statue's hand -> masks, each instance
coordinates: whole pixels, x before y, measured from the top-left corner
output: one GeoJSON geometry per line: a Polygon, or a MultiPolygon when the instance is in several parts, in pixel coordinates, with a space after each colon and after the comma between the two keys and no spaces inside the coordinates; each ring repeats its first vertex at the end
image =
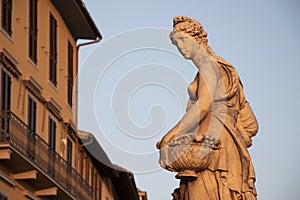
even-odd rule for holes
{"type": "Polygon", "coordinates": [[[157,149],[159,149],[169,144],[172,139],[178,134],[178,127],[177,125],[167,133],[161,140],[162,141],[158,141],[156,144],[157,149]]]}
{"type": "Polygon", "coordinates": [[[156,144],[156,148],[159,149],[160,149],[161,141],[158,141],[156,144]]]}

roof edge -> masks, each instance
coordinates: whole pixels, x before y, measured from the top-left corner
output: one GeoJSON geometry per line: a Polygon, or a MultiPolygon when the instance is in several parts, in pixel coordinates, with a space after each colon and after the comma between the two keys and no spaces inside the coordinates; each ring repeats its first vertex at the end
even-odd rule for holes
{"type": "MultiPolygon", "coordinates": [[[[100,38],[101,41],[102,37],[102,36],[96,25],[93,20],[86,7],[85,3],[81,0],[75,0],[81,10],[86,18],[92,29],[95,35],[100,38]]],[[[96,37],[95,39],[97,39],[96,37]]]]}

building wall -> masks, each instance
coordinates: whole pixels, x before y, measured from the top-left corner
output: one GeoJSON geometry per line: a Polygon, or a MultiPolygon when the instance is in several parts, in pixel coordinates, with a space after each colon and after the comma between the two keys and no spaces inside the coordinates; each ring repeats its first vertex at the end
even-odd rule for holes
{"type": "MultiPolygon", "coordinates": [[[[73,73],[75,81],[77,73],[77,55],[76,42],[60,14],[53,5],[50,0],[38,0],[37,23],[37,62],[32,61],[28,54],[29,44],[29,4],[30,0],[12,0],[12,34],[10,35],[2,28],[0,19],[0,55],[4,54],[16,67],[21,75],[15,78],[0,61],[0,69],[10,74],[11,80],[11,111],[23,122],[28,125],[28,111],[29,97],[35,101],[37,106],[36,111],[36,132],[46,143],[50,143],[49,138],[49,116],[56,124],[55,151],[66,160],[68,152],[68,139],[72,144],[72,161],[71,165],[80,175],[76,174],[76,190],[78,192],[83,185],[77,185],[77,181],[82,177],[89,186],[94,189],[93,200],[118,200],[117,192],[118,188],[114,188],[111,178],[101,176],[98,166],[93,165],[91,158],[84,151],[79,143],[77,128],[77,84],[73,83],[73,103],[72,107],[68,104],[67,97],[68,69],[68,43],[70,42],[73,47],[73,73]],[[49,79],[50,33],[50,14],[56,19],[57,25],[57,86],[53,85],[49,79]],[[37,88],[38,92],[31,91],[28,87],[28,81],[37,88]]],[[[49,175],[35,166],[34,158],[29,158],[24,152],[20,152],[13,154],[12,158],[1,157],[1,151],[6,150],[0,145],[0,198],[2,193],[10,199],[38,199],[34,194],[36,190],[38,184],[47,187],[55,185],[51,179],[55,180],[54,176],[49,175]],[[24,181],[26,177],[19,181],[13,178],[13,173],[33,170],[33,165],[39,176],[35,177],[31,174],[29,180],[24,181]],[[5,177],[13,183],[9,184],[2,178],[5,177]],[[21,165],[16,171],[17,165],[21,165]],[[38,183],[39,179],[43,180],[38,183]]],[[[69,177],[71,175],[57,163],[52,163],[52,157],[47,157],[47,153],[51,154],[54,152],[47,151],[49,147],[45,146],[46,150],[43,155],[48,159],[42,160],[50,166],[51,170],[60,170],[69,180],[61,179],[65,182],[75,180],[69,177]]],[[[48,199],[71,199],[65,188],[60,185],[61,189],[57,197],[51,197],[48,199]]],[[[23,142],[25,152],[30,139],[26,135],[23,137],[27,142],[23,142]]],[[[2,0],[0,0],[0,17],[2,17],[2,0]]],[[[0,73],[0,81],[3,78],[0,73]]],[[[63,165],[66,169],[70,167],[63,165]]],[[[38,145],[33,148],[40,148],[38,145]]],[[[26,129],[24,134],[28,134],[26,129]]]]}
{"type": "MultiPolygon", "coordinates": [[[[11,111],[24,123],[28,124],[28,100],[29,96],[37,103],[36,118],[36,133],[44,140],[48,143],[49,138],[49,116],[56,122],[56,152],[67,161],[67,138],[72,142],[72,167],[77,170],[78,168],[78,138],[76,134],[77,120],[77,102],[76,93],[77,89],[75,83],[73,90],[73,103],[72,107],[68,104],[67,99],[68,58],[68,43],[70,42],[73,47],[73,71],[75,81],[77,70],[77,57],[76,42],[64,21],[59,13],[53,5],[50,0],[38,0],[38,12],[37,51],[37,61],[36,65],[28,56],[29,41],[29,0],[12,0],[12,33],[10,37],[2,27],[0,22],[0,52],[5,54],[16,66],[21,73],[19,78],[14,77],[4,66],[0,61],[0,68],[8,73],[11,78],[11,111]],[[55,87],[49,80],[49,57],[50,43],[49,39],[50,15],[51,13],[57,21],[57,86],[55,87]],[[42,100],[37,97],[34,93],[28,90],[25,83],[26,80],[33,80],[41,89],[42,100]],[[53,101],[59,111],[56,115],[46,106],[49,101],[53,101]],[[74,131],[71,135],[67,125],[73,128],[74,131]]],[[[26,187],[26,189],[31,190],[30,185],[25,182],[22,185],[11,187],[0,177],[0,197],[1,195],[1,190],[8,193],[9,199],[26,199],[23,194],[25,190],[22,186],[26,187]]],[[[0,161],[0,169],[5,170],[8,176],[11,172],[9,166],[5,166],[5,162],[0,161]]],[[[0,0],[0,18],[2,17],[2,0],[0,0]]],[[[14,163],[15,166],[21,163],[14,163]]],[[[0,80],[2,79],[0,73],[0,80]]]]}
{"type": "MultiPolygon", "coordinates": [[[[13,0],[12,17],[12,35],[10,36],[0,27],[0,51],[4,51],[8,53],[12,59],[16,61],[16,66],[22,74],[20,80],[12,78],[11,110],[23,121],[27,122],[28,108],[28,94],[37,102],[37,124],[36,131],[47,143],[48,139],[48,116],[51,116],[56,122],[57,127],[56,132],[56,149],[62,156],[66,157],[66,153],[62,139],[66,139],[67,133],[64,123],[71,121],[76,127],[77,119],[76,112],[77,106],[76,98],[73,98],[73,104],[72,109],[67,102],[67,79],[68,73],[67,69],[68,63],[68,40],[72,44],[74,52],[73,57],[73,66],[74,76],[77,71],[76,60],[76,43],[66,25],[58,12],[52,4],[50,0],[38,0],[38,19],[37,64],[34,64],[28,56],[29,18],[29,0],[25,0],[19,1],[13,0]],[[49,20],[50,13],[54,16],[57,21],[57,88],[49,80],[49,20]],[[26,89],[23,80],[30,79],[31,76],[42,88],[42,94],[45,100],[53,99],[58,104],[61,109],[60,114],[62,118],[61,122],[46,109],[44,103],[38,100],[26,89]]],[[[76,166],[75,159],[73,159],[73,166],[76,166]]],[[[77,154],[74,147],[74,151],[73,155],[77,154]]],[[[73,91],[78,91],[75,87],[73,91]]],[[[73,92],[73,96],[77,93],[73,92]]],[[[0,12],[3,10],[0,7],[0,12]]],[[[74,145],[76,145],[73,139],[74,145]]]]}
{"type": "Polygon", "coordinates": [[[147,196],[147,192],[143,191],[142,192],[139,188],[138,190],[139,200],[148,200],[147,196]]]}
{"type": "Polygon", "coordinates": [[[79,153],[80,154],[79,159],[79,164],[82,175],[86,182],[88,182],[92,187],[94,192],[93,199],[96,200],[118,200],[118,198],[115,192],[116,187],[115,189],[113,186],[110,178],[101,176],[102,175],[98,173],[97,169],[99,166],[94,165],[90,157],[86,154],[85,150],[82,149],[79,153]]]}
{"type": "Polygon", "coordinates": [[[113,188],[111,180],[108,178],[104,178],[102,179],[103,183],[101,189],[102,193],[101,194],[101,200],[117,200],[116,196],[114,194],[114,188],[113,188]]]}
{"type": "Polygon", "coordinates": [[[23,195],[24,189],[18,186],[11,186],[4,181],[0,179],[0,199],[4,199],[5,200],[5,197],[10,200],[10,199],[15,200],[13,199],[23,200],[27,200],[26,196],[23,195]]]}

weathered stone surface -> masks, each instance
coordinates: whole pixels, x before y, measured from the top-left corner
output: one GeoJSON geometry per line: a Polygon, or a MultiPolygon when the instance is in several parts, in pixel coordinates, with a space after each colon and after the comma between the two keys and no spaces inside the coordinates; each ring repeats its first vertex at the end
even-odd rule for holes
{"type": "Polygon", "coordinates": [[[157,148],[160,149],[160,163],[163,168],[177,173],[176,178],[181,179],[180,188],[172,194],[174,199],[189,200],[195,200],[199,199],[204,200],[235,200],[239,199],[246,200],[252,200],[256,199],[256,191],[254,186],[255,178],[254,169],[247,148],[252,145],[251,138],[258,132],[258,124],[250,106],[246,99],[243,91],[243,87],[238,74],[233,66],[222,58],[216,55],[208,44],[207,35],[202,26],[198,21],[184,16],[174,17],[173,31],[169,34],[172,42],[186,59],[191,59],[195,65],[199,70],[195,78],[188,87],[189,98],[185,114],[182,118],[157,144],[157,148]]]}

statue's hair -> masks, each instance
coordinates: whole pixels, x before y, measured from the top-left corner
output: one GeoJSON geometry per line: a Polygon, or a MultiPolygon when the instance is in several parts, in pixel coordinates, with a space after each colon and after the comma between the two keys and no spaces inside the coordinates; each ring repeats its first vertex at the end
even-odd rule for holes
{"type": "Polygon", "coordinates": [[[191,36],[192,37],[200,44],[202,43],[202,38],[206,38],[207,37],[207,33],[204,31],[203,27],[197,20],[189,18],[190,17],[184,16],[177,16],[173,18],[173,32],[182,32],[191,36]]]}
{"type": "MultiPolygon", "coordinates": [[[[204,44],[205,48],[206,48],[209,55],[216,56],[216,55],[213,51],[210,46],[207,45],[207,33],[205,31],[201,23],[194,19],[192,19],[186,16],[177,16],[173,18],[173,33],[177,32],[181,32],[182,33],[187,34],[195,39],[196,42],[201,45],[204,44]],[[206,39],[206,43],[203,43],[203,38],[205,38],[206,39]]],[[[170,36],[171,38],[172,36],[172,32],[170,36]]]]}

